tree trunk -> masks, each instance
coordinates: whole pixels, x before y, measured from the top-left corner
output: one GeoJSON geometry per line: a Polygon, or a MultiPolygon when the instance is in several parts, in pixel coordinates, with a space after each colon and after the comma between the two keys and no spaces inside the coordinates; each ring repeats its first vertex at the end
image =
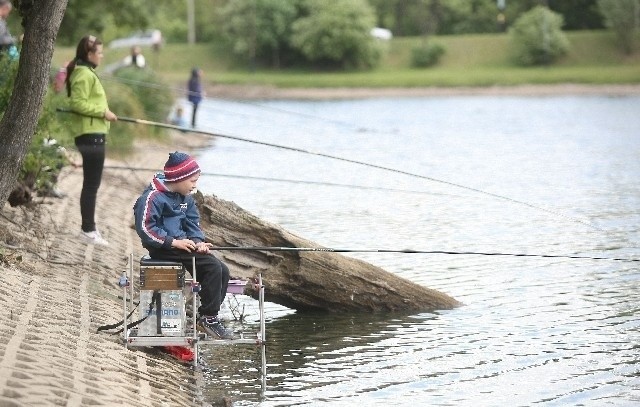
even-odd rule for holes
{"type": "MultiPolygon", "coordinates": [[[[330,252],[314,251],[232,251],[222,250],[214,253],[229,266],[232,277],[251,279],[262,273],[266,300],[297,310],[319,310],[333,312],[345,312],[364,311],[371,312],[394,311],[428,311],[453,308],[459,304],[456,300],[445,294],[416,284],[363,261],[330,252]]],[[[232,202],[224,201],[212,196],[196,194],[201,216],[201,225],[209,242],[218,247],[254,246],[283,247],[320,247],[312,242],[291,234],[278,226],[264,221],[240,208],[232,202]]]]}
{"type": "Polygon", "coordinates": [[[0,123],[0,151],[2,155],[0,162],[0,203],[4,204],[12,190],[35,131],[49,82],[50,69],[56,36],[67,5],[67,0],[51,0],[25,1],[13,1],[21,16],[24,29],[24,37],[15,84],[8,106],[0,123]]]}

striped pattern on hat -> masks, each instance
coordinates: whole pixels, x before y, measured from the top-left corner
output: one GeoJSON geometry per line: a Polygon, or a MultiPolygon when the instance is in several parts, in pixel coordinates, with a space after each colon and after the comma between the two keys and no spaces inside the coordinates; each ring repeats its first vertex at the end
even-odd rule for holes
{"type": "Polygon", "coordinates": [[[177,151],[169,154],[169,158],[165,164],[164,168],[165,182],[175,182],[183,180],[195,174],[200,172],[200,168],[197,162],[188,154],[177,151]]]}

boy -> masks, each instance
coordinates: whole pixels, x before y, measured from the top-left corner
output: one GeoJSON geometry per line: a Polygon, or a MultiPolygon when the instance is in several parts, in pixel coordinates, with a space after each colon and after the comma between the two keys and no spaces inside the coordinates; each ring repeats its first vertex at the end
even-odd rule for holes
{"type": "Polygon", "coordinates": [[[156,174],[151,183],[137,200],[134,206],[135,224],[137,232],[141,239],[143,247],[147,249],[151,258],[161,260],[168,260],[181,262],[192,273],[192,256],[196,258],[197,278],[201,284],[198,329],[214,337],[225,339],[233,339],[233,331],[224,327],[218,316],[220,306],[226,294],[229,278],[229,268],[209,252],[211,244],[204,242],[205,237],[199,225],[199,213],[191,193],[195,190],[200,174],[200,168],[197,162],[186,153],[176,152],[169,154],[169,158],[164,167],[164,172],[156,174]]]}

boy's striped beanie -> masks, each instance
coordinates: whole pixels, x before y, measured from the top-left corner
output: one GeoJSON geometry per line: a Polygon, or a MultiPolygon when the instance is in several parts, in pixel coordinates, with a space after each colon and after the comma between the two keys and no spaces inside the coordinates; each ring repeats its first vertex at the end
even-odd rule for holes
{"type": "Polygon", "coordinates": [[[169,158],[165,164],[164,168],[165,182],[175,182],[183,180],[195,174],[200,172],[200,168],[197,162],[188,154],[177,151],[169,154],[169,158]]]}

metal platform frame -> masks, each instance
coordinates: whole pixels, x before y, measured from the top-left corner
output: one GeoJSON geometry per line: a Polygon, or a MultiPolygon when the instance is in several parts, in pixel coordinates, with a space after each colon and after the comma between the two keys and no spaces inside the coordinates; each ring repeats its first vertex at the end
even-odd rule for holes
{"type": "MultiPolygon", "coordinates": [[[[253,285],[258,289],[259,299],[259,306],[260,326],[257,338],[251,339],[247,338],[203,340],[197,330],[195,313],[197,312],[197,294],[199,287],[196,274],[195,257],[192,258],[193,269],[192,278],[185,277],[185,286],[189,285],[193,294],[192,299],[192,309],[194,314],[191,318],[192,322],[190,332],[185,330],[185,336],[140,336],[130,335],[130,329],[123,329],[123,340],[125,348],[132,346],[178,346],[192,348],[194,353],[193,367],[197,368],[199,361],[199,344],[214,345],[223,345],[246,344],[259,345],[261,349],[261,364],[262,386],[264,391],[266,380],[266,337],[264,303],[264,288],[261,275],[258,275],[257,283],[253,285]]],[[[134,279],[133,253],[130,253],[128,261],[128,276],[121,277],[118,283],[123,289],[123,314],[124,326],[127,327],[128,311],[127,303],[129,299],[133,304],[134,292],[134,279]]],[[[158,319],[163,316],[157,315],[158,319]]]]}

